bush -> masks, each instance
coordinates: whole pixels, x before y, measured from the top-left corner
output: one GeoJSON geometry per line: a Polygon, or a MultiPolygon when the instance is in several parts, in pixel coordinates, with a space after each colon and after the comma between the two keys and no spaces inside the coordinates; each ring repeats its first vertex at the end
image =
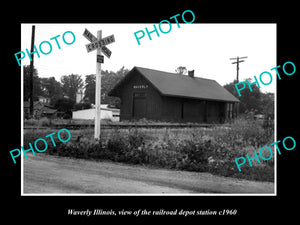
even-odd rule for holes
{"type": "Polygon", "coordinates": [[[271,142],[272,140],[274,132],[267,132],[267,130],[263,129],[261,125],[258,121],[251,119],[237,119],[230,125],[230,129],[228,133],[228,137],[231,137],[231,141],[237,140],[237,142],[243,142],[245,143],[241,143],[245,146],[252,146],[256,148],[260,146],[264,146],[267,142],[268,145],[271,138],[271,142]]]}
{"type": "MultiPolygon", "coordinates": [[[[261,160],[261,164],[255,163],[252,168],[248,164],[243,165],[242,171],[238,172],[234,159],[243,156],[248,153],[252,153],[262,147],[268,145],[273,142],[273,134],[266,134],[265,130],[252,121],[240,119],[229,125],[229,128],[219,127],[215,127],[211,129],[194,128],[175,130],[167,129],[158,131],[157,129],[151,130],[148,129],[134,128],[128,130],[120,129],[115,129],[109,133],[101,136],[101,140],[94,140],[90,132],[86,131],[80,131],[81,137],[66,143],[56,142],[57,146],[53,148],[50,140],[48,153],[63,156],[100,160],[107,160],[137,164],[145,164],[163,168],[184,170],[200,172],[208,172],[220,175],[254,180],[267,181],[273,181],[274,177],[274,163],[273,159],[266,161],[261,160]]],[[[25,142],[32,142],[39,138],[43,137],[52,132],[46,131],[41,132],[33,132],[25,134],[25,142]]]]}
{"type": "Polygon", "coordinates": [[[207,167],[208,163],[207,158],[207,142],[196,142],[193,140],[183,140],[181,144],[178,147],[178,152],[181,153],[181,157],[177,166],[177,168],[191,171],[195,171],[200,172],[207,171],[207,167]]]}
{"type": "Polygon", "coordinates": [[[263,129],[260,124],[253,120],[249,119],[236,119],[225,132],[216,132],[210,147],[211,150],[209,155],[209,159],[208,171],[215,174],[253,180],[274,182],[274,162],[273,158],[267,161],[261,160],[260,164],[253,160],[253,167],[251,167],[246,163],[243,167],[241,173],[238,169],[235,163],[235,158],[241,157],[247,154],[252,155],[263,146],[268,146],[272,143],[274,138],[273,133],[263,129]]]}
{"type": "Polygon", "coordinates": [[[125,161],[125,155],[128,149],[128,142],[126,141],[126,137],[122,136],[119,132],[115,132],[111,139],[110,139],[105,143],[107,151],[106,158],[115,161],[121,161],[121,162],[125,161]]]}
{"type": "Polygon", "coordinates": [[[49,118],[43,117],[39,120],[39,126],[47,126],[51,125],[51,120],[49,118]]]}

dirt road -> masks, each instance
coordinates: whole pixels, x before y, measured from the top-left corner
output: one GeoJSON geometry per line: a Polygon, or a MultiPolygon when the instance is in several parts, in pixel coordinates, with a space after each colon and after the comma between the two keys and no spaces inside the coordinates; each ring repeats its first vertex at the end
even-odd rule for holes
{"type": "Polygon", "coordinates": [[[107,162],[99,162],[87,160],[52,156],[41,153],[39,155],[31,156],[24,160],[24,194],[33,194],[38,193],[47,194],[52,193],[56,194],[73,193],[116,194],[124,194],[128,193],[135,194],[154,194],[203,193],[274,193],[274,183],[266,182],[257,182],[217,176],[207,173],[202,173],[149,168],[142,166],[126,165],[126,164],[107,162]]]}

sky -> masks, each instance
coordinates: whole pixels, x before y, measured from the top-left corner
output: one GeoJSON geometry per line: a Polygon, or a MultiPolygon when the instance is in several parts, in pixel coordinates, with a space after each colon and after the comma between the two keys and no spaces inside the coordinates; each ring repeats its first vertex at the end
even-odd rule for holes
{"type": "MultiPolygon", "coordinates": [[[[114,34],[115,42],[106,46],[113,52],[110,58],[105,57],[101,69],[115,72],[124,67],[130,70],[136,66],[170,72],[174,72],[177,67],[184,66],[189,70],[195,70],[195,76],[215,80],[222,85],[232,82],[236,77],[236,66],[230,58],[242,57],[247,56],[243,63],[240,63],[239,77],[240,81],[260,75],[264,71],[268,71],[275,77],[275,71],[269,70],[276,66],[276,24],[215,24],[211,23],[207,24],[193,23],[189,24],[181,23],[179,29],[176,23],[172,23],[172,28],[170,32],[165,34],[160,31],[157,23],[115,24],[111,23],[101,24],[61,24],[21,24],[21,51],[30,50],[32,25],[35,25],[35,44],[40,54],[40,59],[34,54],[34,65],[38,72],[39,77],[54,77],[60,82],[60,76],[74,74],[82,75],[83,81],[85,75],[96,74],[96,51],[87,53],[85,45],[90,43],[83,35],[85,28],[96,36],[98,30],[102,30],[102,38],[114,34]],[[39,44],[44,41],[49,41],[52,46],[52,52],[44,56],[39,50],[39,44]],[[62,36],[67,30],[75,34],[75,43],[68,45],[63,42],[62,36]],[[133,34],[142,29],[146,34],[140,41],[140,46],[133,34]],[[148,37],[144,28],[153,31],[153,24],[157,27],[160,37],[155,32],[151,33],[152,41],[148,37]],[[57,35],[61,35],[57,38],[61,48],[57,47],[55,40],[49,40],[57,35]]],[[[276,79],[268,86],[261,85],[261,92],[276,92],[276,79]]],[[[21,61],[22,66],[31,64],[28,56],[21,61]]],[[[72,42],[72,36],[68,32],[65,36],[67,42],[72,42]]],[[[165,31],[169,30],[169,25],[164,23],[161,28],[165,31]]],[[[45,52],[49,51],[47,44],[43,44],[42,48],[45,52]]]]}

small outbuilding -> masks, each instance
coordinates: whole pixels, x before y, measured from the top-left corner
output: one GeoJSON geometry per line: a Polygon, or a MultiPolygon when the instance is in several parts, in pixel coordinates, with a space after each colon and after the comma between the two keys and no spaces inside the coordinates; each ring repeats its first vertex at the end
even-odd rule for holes
{"type": "MultiPolygon", "coordinates": [[[[120,110],[115,108],[109,108],[108,105],[104,104],[106,105],[101,105],[101,119],[107,119],[118,123],[120,115],[120,110]]],[[[72,113],[72,119],[92,120],[94,120],[96,111],[95,108],[91,108],[89,109],[80,110],[74,111],[72,113]]]]}
{"type": "Polygon", "coordinates": [[[214,80],[201,78],[194,76],[194,71],[189,71],[189,75],[184,75],[173,73],[138,67],[134,67],[109,93],[108,95],[121,98],[120,116],[120,120],[132,120],[145,118],[151,120],[182,122],[215,123],[221,123],[236,116],[236,104],[240,101],[214,80]]]}
{"type": "MultiPolygon", "coordinates": [[[[45,103],[46,101],[42,100],[46,98],[43,98],[39,97],[39,101],[35,101],[33,105],[33,118],[38,119],[42,118],[43,117],[52,118],[52,119],[57,117],[57,110],[53,108],[53,107],[46,103],[45,103]]],[[[30,116],[30,105],[29,101],[24,101],[23,108],[24,106],[24,118],[27,118],[27,120],[30,116]]]]}

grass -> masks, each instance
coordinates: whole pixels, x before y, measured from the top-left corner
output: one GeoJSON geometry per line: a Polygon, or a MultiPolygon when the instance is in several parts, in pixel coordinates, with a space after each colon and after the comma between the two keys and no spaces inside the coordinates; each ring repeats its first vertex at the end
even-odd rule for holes
{"type": "MultiPolygon", "coordinates": [[[[201,172],[208,172],[219,175],[261,181],[274,181],[274,162],[273,158],[267,161],[262,160],[261,164],[256,163],[251,167],[245,164],[241,167],[242,171],[239,172],[234,160],[235,158],[245,156],[245,154],[253,155],[253,151],[257,151],[263,146],[268,146],[274,139],[272,130],[265,130],[258,124],[255,121],[242,119],[238,119],[227,126],[216,126],[212,128],[155,128],[105,129],[101,131],[101,140],[97,141],[93,139],[93,129],[75,130],[71,132],[72,136],[72,140],[66,143],[61,143],[56,139],[57,146],[53,148],[49,138],[49,149],[45,152],[56,155],[98,160],[108,160],[118,162],[124,162],[132,164],[141,164],[170,169],[183,170],[201,172]]],[[[26,132],[24,136],[24,143],[31,142],[55,131],[47,129],[45,130],[36,130],[32,132],[26,132]]]]}
{"type": "MultiPolygon", "coordinates": [[[[43,118],[37,119],[24,119],[24,126],[31,127],[29,126],[42,127],[47,127],[53,125],[62,125],[60,126],[69,125],[94,125],[94,120],[76,119],[62,119],[58,118],[52,119],[44,117],[43,118]]],[[[159,126],[168,125],[182,125],[182,123],[166,122],[160,121],[148,120],[143,118],[143,119],[128,121],[121,121],[115,122],[117,121],[112,121],[109,119],[101,119],[101,124],[104,125],[126,125],[130,126],[141,125],[161,125],[159,126]]],[[[193,125],[196,123],[183,123],[186,125],[193,125]]]]}

